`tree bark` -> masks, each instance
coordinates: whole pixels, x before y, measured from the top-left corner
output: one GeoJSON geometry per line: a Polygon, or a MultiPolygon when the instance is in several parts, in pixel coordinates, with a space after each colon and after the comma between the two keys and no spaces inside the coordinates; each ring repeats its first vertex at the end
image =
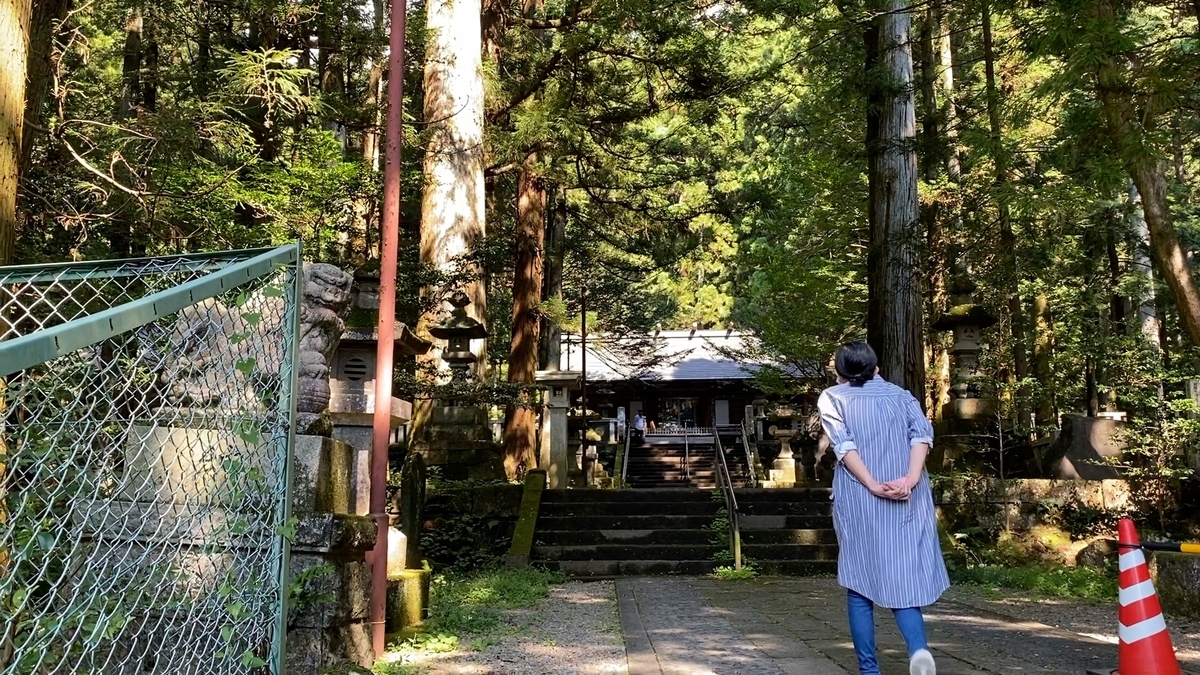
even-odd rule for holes
{"type": "Polygon", "coordinates": [[[1008,294],[1007,303],[1009,308],[1015,380],[1019,381],[1028,377],[1028,367],[1023,306],[1019,292],[1020,274],[1016,243],[1012,225],[1008,194],[1009,173],[1009,158],[1004,143],[999,96],[995,72],[995,56],[989,0],[983,0],[981,6],[987,109],[991,138],[991,153],[995,169],[994,188],[998,213],[999,240],[1008,294]]]}
{"type": "Polygon", "coordinates": [[[17,199],[25,105],[25,95],[28,58],[31,5],[29,0],[0,0],[0,264],[12,263],[17,227],[17,199]]]}
{"type": "MultiPolygon", "coordinates": [[[[516,232],[516,257],[513,280],[512,338],[508,367],[508,382],[535,385],[538,366],[540,319],[538,307],[542,294],[544,235],[546,227],[546,188],[542,178],[536,174],[537,154],[529,153],[518,176],[516,232]]],[[[530,468],[536,465],[536,411],[531,400],[527,407],[509,406],[504,441],[504,464],[507,475],[515,479],[522,468],[530,468]]]]}
{"type": "MultiPolygon", "coordinates": [[[[543,300],[555,300],[561,306],[563,295],[563,280],[567,215],[566,191],[558,187],[555,191],[554,207],[546,228],[544,264],[543,300]]],[[[557,370],[560,366],[561,350],[561,329],[557,323],[548,317],[542,316],[540,362],[543,369],[557,370]]]]}
{"type": "Polygon", "coordinates": [[[27,64],[26,97],[20,168],[22,173],[27,170],[38,133],[36,127],[42,126],[44,105],[51,89],[53,64],[54,44],[58,29],[70,6],[70,0],[38,0],[32,4],[29,34],[30,38],[27,64]]]}
{"type": "MultiPolygon", "coordinates": [[[[954,131],[950,126],[953,114],[952,98],[954,83],[949,37],[943,28],[941,3],[936,0],[927,7],[922,24],[921,47],[921,72],[923,149],[921,159],[924,178],[929,184],[936,184],[947,176],[955,184],[959,177],[954,131]]],[[[927,239],[927,321],[936,320],[947,307],[947,221],[953,222],[958,211],[954,198],[944,189],[935,192],[934,200],[920,211],[927,239]]],[[[947,333],[931,333],[928,337],[929,361],[933,366],[929,403],[932,419],[941,420],[944,406],[950,401],[951,374],[949,353],[950,337],[947,333]]]]}
{"type": "MultiPolygon", "coordinates": [[[[1149,235],[1151,256],[1173,294],[1182,326],[1193,345],[1200,345],[1200,294],[1194,282],[1188,261],[1175,229],[1169,203],[1165,164],[1153,150],[1144,146],[1145,130],[1143,124],[1153,124],[1156,118],[1153,110],[1140,114],[1134,99],[1135,95],[1127,74],[1116,55],[1110,55],[1098,64],[1095,71],[1095,79],[1103,115],[1125,168],[1141,196],[1143,213],[1149,235]]],[[[1096,16],[1102,20],[1115,21],[1115,11],[1110,1],[1103,0],[1092,6],[1096,16]]]]}
{"type": "MultiPolygon", "coordinates": [[[[424,71],[424,119],[427,125],[428,140],[423,163],[425,182],[421,208],[420,261],[444,273],[463,271],[475,277],[461,288],[470,299],[468,315],[487,325],[487,292],[476,264],[464,260],[485,237],[484,140],[483,136],[484,96],[481,55],[481,6],[479,0],[432,0],[425,5],[427,38],[424,71]]],[[[477,340],[472,347],[477,359],[475,375],[482,379],[487,367],[486,340],[477,340]]],[[[436,346],[418,360],[429,366],[443,370],[441,345],[436,346]]],[[[427,336],[428,328],[440,320],[441,309],[423,314],[418,324],[418,332],[427,336]]],[[[414,411],[414,433],[419,435],[429,415],[420,405],[414,411]]],[[[429,289],[425,293],[445,298],[447,289],[429,289]]]]}
{"type": "Polygon", "coordinates": [[[874,4],[878,13],[867,32],[867,67],[878,70],[868,95],[868,131],[869,213],[871,241],[868,257],[868,337],[879,356],[881,372],[886,379],[909,390],[921,403],[925,401],[925,370],[920,286],[916,261],[920,239],[917,194],[916,128],[910,31],[911,21],[907,0],[883,0],[874,4]]]}

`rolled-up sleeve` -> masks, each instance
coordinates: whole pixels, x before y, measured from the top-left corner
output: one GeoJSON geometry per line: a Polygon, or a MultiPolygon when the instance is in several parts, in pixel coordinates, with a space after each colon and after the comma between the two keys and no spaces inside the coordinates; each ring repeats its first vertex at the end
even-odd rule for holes
{"type": "Polygon", "coordinates": [[[829,438],[836,457],[840,462],[850,450],[857,450],[852,434],[846,425],[839,409],[838,402],[826,392],[822,392],[818,400],[818,408],[823,429],[829,438]]]}
{"type": "Polygon", "coordinates": [[[934,432],[931,424],[921,409],[915,397],[909,395],[906,409],[910,447],[923,443],[932,446],[934,432]]]}

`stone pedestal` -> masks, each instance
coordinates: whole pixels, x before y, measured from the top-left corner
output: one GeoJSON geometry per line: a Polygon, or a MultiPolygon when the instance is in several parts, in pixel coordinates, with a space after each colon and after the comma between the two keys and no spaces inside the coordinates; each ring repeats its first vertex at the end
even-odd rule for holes
{"type": "Polygon", "coordinates": [[[772,467],[769,474],[771,482],[777,487],[791,487],[804,482],[803,477],[798,475],[796,468],[797,464],[790,446],[790,440],[794,433],[790,430],[774,430],[774,435],[779,439],[781,446],[780,453],[772,463],[772,467]]]}
{"type": "Polygon", "coordinates": [[[293,545],[290,563],[291,580],[302,588],[294,598],[289,619],[288,644],[285,671],[289,675],[320,675],[333,667],[347,662],[369,668],[374,660],[369,614],[371,581],[364,555],[374,547],[377,529],[373,519],[365,516],[325,513],[298,515],[297,538],[293,545]]]}
{"type": "MultiPolygon", "coordinates": [[[[330,417],[333,426],[332,435],[334,439],[344,442],[354,448],[349,476],[350,488],[350,512],[360,515],[370,515],[370,460],[373,442],[373,418],[375,397],[373,393],[350,394],[335,392],[330,403],[330,417]]],[[[406,423],[411,416],[411,405],[408,401],[392,398],[390,409],[389,426],[393,431],[406,423]]]]}
{"type": "Polygon", "coordinates": [[[472,479],[489,480],[505,476],[499,447],[492,439],[486,411],[481,408],[464,406],[442,406],[433,408],[423,438],[413,440],[410,450],[423,455],[426,465],[443,466],[443,476],[450,480],[472,479]]]}

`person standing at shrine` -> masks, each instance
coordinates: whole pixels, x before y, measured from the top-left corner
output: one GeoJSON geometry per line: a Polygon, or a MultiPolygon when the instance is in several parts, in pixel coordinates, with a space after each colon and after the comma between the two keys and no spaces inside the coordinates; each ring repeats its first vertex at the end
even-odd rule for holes
{"type": "Polygon", "coordinates": [[[950,585],[939,541],[931,487],[923,466],[933,441],[933,430],[915,398],[906,390],[878,377],[877,356],[867,343],[857,342],[840,346],[834,359],[839,384],[824,390],[817,401],[821,421],[838,461],[833,482],[834,524],[839,544],[838,581],[847,591],[848,618],[861,675],[880,675],[875,644],[874,606],[891,609],[908,648],[911,675],[936,675],[936,666],[927,644],[922,608],[934,604],[950,585]]]}

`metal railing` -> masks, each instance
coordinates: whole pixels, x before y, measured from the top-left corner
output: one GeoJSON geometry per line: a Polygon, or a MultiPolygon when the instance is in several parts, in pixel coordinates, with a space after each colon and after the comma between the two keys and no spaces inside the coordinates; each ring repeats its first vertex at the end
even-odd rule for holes
{"type": "Polygon", "coordinates": [[[682,468],[684,472],[684,481],[690,485],[691,478],[690,469],[690,449],[688,428],[683,428],[684,446],[683,464],[682,468]]]}
{"type": "Polygon", "coordinates": [[[290,542],[296,528],[291,515],[291,451],[295,443],[298,321],[301,286],[299,245],[275,249],[111,262],[0,268],[0,595],[0,613],[7,619],[0,640],[0,675],[67,673],[180,673],[216,675],[251,672],[282,673],[285,650],[290,542]]]}
{"type": "Polygon", "coordinates": [[[632,431],[627,425],[625,431],[625,443],[623,448],[620,452],[617,461],[618,465],[618,487],[622,488],[626,487],[626,483],[630,454],[632,431]]]}
{"type": "Polygon", "coordinates": [[[734,559],[735,570],[742,570],[741,547],[738,506],[735,492],[719,434],[714,429],[713,436],[715,451],[717,458],[717,469],[719,485],[724,497],[730,525],[730,549],[734,559]]]}
{"type": "Polygon", "coordinates": [[[759,462],[756,445],[752,445],[748,429],[749,421],[744,421],[740,426],[742,444],[746,455],[748,479],[750,487],[758,487],[758,480],[759,462]]]}

